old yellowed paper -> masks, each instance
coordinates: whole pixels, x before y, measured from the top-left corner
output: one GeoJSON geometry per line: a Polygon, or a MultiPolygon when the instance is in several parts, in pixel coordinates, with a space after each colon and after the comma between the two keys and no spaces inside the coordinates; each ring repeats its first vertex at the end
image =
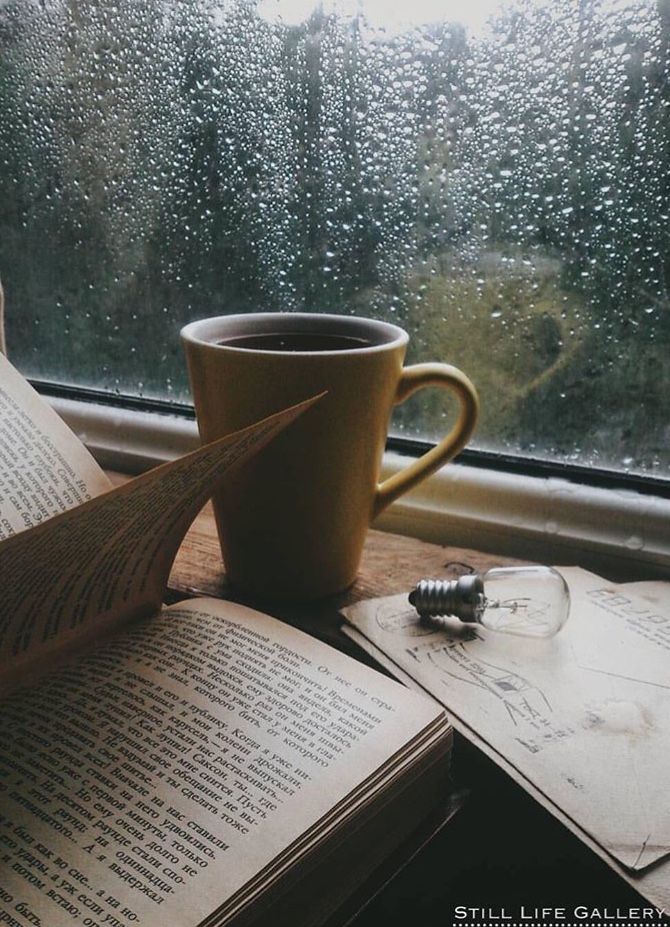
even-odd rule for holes
{"type": "Polygon", "coordinates": [[[470,730],[579,827],[630,870],[641,870],[670,852],[670,810],[666,798],[666,784],[670,779],[670,716],[666,710],[670,682],[670,612],[580,569],[562,569],[572,593],[572,618],[558,637],[544,642],[506,638],[480,628],[474,640],[422,625],[404,596],[364,603],[347,610],[347,618],[359,632],[448,708],[457,726],[470,730]]]}
{"type": "Polygon", "coordinates": [[[242,463],[313,403],[308,401],[160,467],[0,543],[0,573],[4,583],[0,600],[0,676],[3,689],[29,678],[26,670],[66,644],[94,639],[111,623],[158,611],[174,556],[193,518],[232,466],[242,463]]]}
{"type": "Polygon", "coordinates": [[[201,599],[168,609],[50,676],[42,686],[8,699],[0,710],[0,729],[5,745],[0,803],[0,836],[5,858],[0,872],[0,900],[32,913],[51,927],[61,927],[90,919],[108,927],[179,925],[195,927],[273,861],[279,870],[285,850],[293,860],[315,824],[333,812],[359,785],[361,801],[374,789],[379,770],[443,714],[433,705],[311,638],[268,617],[232,603],[201,599]]]}

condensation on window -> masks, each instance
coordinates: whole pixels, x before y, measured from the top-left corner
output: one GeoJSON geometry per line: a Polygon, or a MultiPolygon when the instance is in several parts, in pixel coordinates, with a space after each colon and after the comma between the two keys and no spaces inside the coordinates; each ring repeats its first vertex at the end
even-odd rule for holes
{"type": "MultiPolygon", "coordinates": [[[[410,360],[445,360],[469,372],[482,397],[477,447],[664,476],[670,475],[670,316],[668,303],[670,211],[670,6],[650,0],[481,0],[470,4],[445,0],[314,2],[307,0],[122,0],[106,3],[59,0],[0,0],[0,274],[6,287],[9,349],[22,369],[36,377],[150,397],[184,400],[189,392],[177,331],[185,321],[214,314],[265,310],[335,312],[390,319],[411,332],[410,360]]],[[[447,429],[452,412],[441,393],[429,393],[401,410],[393,425],[400,434],[432,439],[447,429]]]]}

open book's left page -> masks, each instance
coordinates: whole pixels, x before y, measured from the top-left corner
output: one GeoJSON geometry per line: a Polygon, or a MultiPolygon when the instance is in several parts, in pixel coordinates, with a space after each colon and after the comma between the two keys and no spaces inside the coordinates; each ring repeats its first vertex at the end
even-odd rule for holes
{"type": "Polygon", "coordinates": [[[0,541],[18,532],[31,528],[51,517],[76,506],[110,489],[110,481],[81,442],[44,400],[33,389],[4,356],[0,355],[0,541]]]}

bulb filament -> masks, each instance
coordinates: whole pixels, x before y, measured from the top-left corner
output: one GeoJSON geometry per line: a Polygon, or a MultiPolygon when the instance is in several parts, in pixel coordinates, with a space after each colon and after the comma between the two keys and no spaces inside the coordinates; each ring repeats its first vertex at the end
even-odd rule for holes
{"type": "Polygon", "coordinates": [[[528,608],[529,599],[520,599],[509,601],[491,601],[482,596],[479,605],[479,607],[482,611],[487,608],[492,609],[508,609],[514,614],[521,609],[528,608]]]}

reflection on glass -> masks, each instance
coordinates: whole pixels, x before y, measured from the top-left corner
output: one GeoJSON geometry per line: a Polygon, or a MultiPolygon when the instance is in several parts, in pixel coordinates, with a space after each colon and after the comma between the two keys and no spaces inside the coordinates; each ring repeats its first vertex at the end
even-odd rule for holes
{"type": "MultiPolygon", "coordinates": [[[[23,369],[34,375],[138,394],[182,399],[188,392],[176,331],[188,320],[208,314],[268,309],[348,312],[396,320],[412,333],[412,359],[442,358],[470,372],[483,394],[478,446],[670,476],[670,318],[667,289],[670,217],[670,12],[661,0],[528,0],[471,2],[360,0],[315,4],[306,0],[122,0],[107,4],[62,0],[0,0],[0,270],[7,289],[9,346],[23,369]]],[[[404,434],[432,437],[445,431],[445,408],[438,396],[408,410],[396,426],[404,434]]]]}

